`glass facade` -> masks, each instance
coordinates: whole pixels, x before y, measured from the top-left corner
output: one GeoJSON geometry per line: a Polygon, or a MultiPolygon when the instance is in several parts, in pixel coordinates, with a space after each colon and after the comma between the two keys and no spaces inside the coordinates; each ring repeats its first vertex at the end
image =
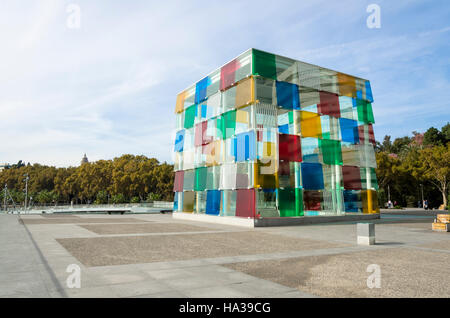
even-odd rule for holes
{"type": "Polygon", "coordinates": [[[250,218],[294,217],[328,215],[344,215],[348,213],[379,213],[377,198],[378,185],[375,173],[376,163],[374,149],[375,140],[373,130],[374,118],[372,108],[373,99],[370,81],[255,49],[250,49],[177,95],[175,109],[177,130],[174,145],[175,157],[175,211],[179,212],[250,218]]]}

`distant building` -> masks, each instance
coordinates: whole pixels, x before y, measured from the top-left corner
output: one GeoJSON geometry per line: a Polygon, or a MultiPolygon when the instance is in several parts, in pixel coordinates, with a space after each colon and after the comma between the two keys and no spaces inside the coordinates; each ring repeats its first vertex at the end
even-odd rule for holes
{"type": "Polygon", "coordinates": [[[84,156],[81,161],[81,165],[82,165],[89,162],[87,157],[85,153],[84,156]]]}
{"type": "Polygon", "coordinates": [[[2,165],[0,165],[0,171],[2,171],[6,169],[10,168],[10,165],[6,163],[2,165]]]}

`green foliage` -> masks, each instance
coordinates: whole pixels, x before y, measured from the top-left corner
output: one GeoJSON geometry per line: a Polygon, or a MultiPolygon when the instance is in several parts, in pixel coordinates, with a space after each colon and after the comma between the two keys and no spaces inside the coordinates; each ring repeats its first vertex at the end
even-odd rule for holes
{"type": "Polygon", "coordinates": [[[444,138],[442,133],[437,129],[433,127],[431,127],[425,132],[424,137],[424,142],[423,140],[424,145],[434,146],[441,145],[444,143],[444,138]]]}
{"type": "Polygon", "coordinates": [[[448,123],[444,126],[443,126],[441,130],[442,136],[445,141],[445,143],[446,143],[450,142],[450,123],[448,123]]]}
{"type": "Polygon", "coordinates": [[[102,190],[97,193],[96,198],[94,202],[96,204],[107,204],[108,202],[108,195],[107,191],[103,190],[102,190]]]}
{"type": "Polygon", "coordinates": [[[385,136],[383,144],[377,142],[377,151],[376,155],[377,163],[377,167],[376,172],[380,189],[383,193],[383,198],[385,203],[387,199],[388,186],[392,201],[396,201],[403,206],[417,206],[417,202],[422,200],[422,190],[423,192],[423,198],[428,200],[430,206],[435,208],[442,204],[447,207],[448,201],[448,191],[450,184],[450,143],[446,141],[445,137],[450,125],[448,124],[443,127],[441,132],[434,128],[428,129],[423,138],[423,147],[420,142],[416,142],[420,134],[414,131],[414,138],[404,137],[395,139],[392,144],[390,140],[390,136],[385,136]]]}
{"type": "Polygon", "coordinates": [[[141,201],[139,197],[135,196],[131,198],[130,202],[133,203],[140,203],[140,201],[141,201]]]}
{"type": "Polygon", "coordinates": [[[118,194],[116,194],[111,197],[111,202],[115,204],[126,203],[127,201],[124,195],[120,193],[118,194]]]}
{"type": "Polygon", "coordinates": [[[58,194],[54,191],[49,191],[45,189],[39,192],[33,197],[35,202],[41,203],[43,204],[56,203],[58,200],[58,194]]]}
{"type": "Polygon", "coordinates": [[[24,202],[23,190],[25,186],[23,174],[28,173],[29,177],[29,192],[35,202],[46,202],[50,200],[50,193],[54,194],[50,202],[54,200],[62,202],[86,203],[88,202],[107,203],[109,194],[113,203],[112,196],[122,203],[127,202],[136,197],[141,201],[148,197],[149,193],[153,193],[161,200],[173,200],[173,182],[174,176],[173,165],[165,163],[159,163],[158,159],[126,154],[111,160],[102,160],[84,164],[78,167],[60,168],[45,166],[39,164],[25,165],[21,161],[10,169],[6,169],[0,172],[0,186],[7,184],[13,198],[17,204],[24,202]]]}
{"type": "Polygon", "coordinates": [[[157,193],[149,193],[147,197],[147,202],[150,202],[157,201],[161,200],[161,195],[157,193]]]}

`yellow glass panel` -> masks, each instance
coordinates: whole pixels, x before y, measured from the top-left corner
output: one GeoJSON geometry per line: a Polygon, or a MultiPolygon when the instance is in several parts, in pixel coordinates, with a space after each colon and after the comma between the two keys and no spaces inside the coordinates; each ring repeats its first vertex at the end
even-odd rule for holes
{"type": "Polygon", "coordinates": [[[300,120],[302,121],[307,119],[314,118],[319,116],[319,114],[313,112],[305,111],[300,111],[300,120]]]}
{"type": "Polygon", "coordinates": [[[247,111],[241,110],[237,110],[236,113],[236,122],[249,124],[249,113],[247,111]]]}
{"type": "Polygon", "coordinates": [[[209,166],[215,166],[220,164],[221,160],[221,154],[222,140],[217,140],[215,141],[210,143],[204,146],[203,151],[203,152],[206,156],[206,165],[209,166]]]}
{"type": "Polygon", "coordinates": [[[313,137],[317,138],[321,137],[321,133],[322,133],[320,116],[318,114],[310,112],[305,111],[301,111],[300,113],[301,125],[301,136],[304,137],[313,137]]]}
{"type": "Polygon", "coordinates": [[[253,79],[254,78],[250,77],[237,84],[236,89],[236,95],[235,106],[236,108],[244,106],[249,104],[253,102],[253,79]]]}
{"type": "Polygon", "coordinates": [[[271,157],[275,158],[276,152],[276,147],[275,143],[269,142],[263,142],[263,157],[271,157]]]}
{"type": "Polygon", "coordinates": [[[377,192],[373,190],[362,190],[361,195],[362,193],[362,199],[363,213],[367,214],[371,214],[380,213],[379,207],[378,204],[377,192]]]}
{"type": "Polygon", "coordinates": [[[254,165],[254,170],[255,188],[274,189],[279,187],[279,183],[277,171],[278,169],[277,161],[272,157],[266,157],[259,160],[254,165]]]}
{"type": "Polygon", "coordinates": [[[356,97],[356,79],[352,76],[340,73],[337,73],[337,75],[339,90],[340,95],[351,97],[356,97]]]}
{"type": "Polygon", "coordinates": [[[185,91],[184,91],[177,95],[177,97],[175,113],[179,113],[183,111],[184,109],[184,105],[187,92],[185,91]]]}

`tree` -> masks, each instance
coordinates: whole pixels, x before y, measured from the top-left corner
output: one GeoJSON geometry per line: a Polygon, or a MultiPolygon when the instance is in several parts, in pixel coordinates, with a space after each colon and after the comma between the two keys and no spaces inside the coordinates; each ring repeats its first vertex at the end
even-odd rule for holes
{"type": "Polygon", "coordinates": [[[429,146],[437,146],[442,144],[444,139],[442,133],[437,129],[433,127],[431,127],[425,132],[423,141],[424,145],[429,146]]]}
{"type": "Polygon", "coordinates": [[[450,123],[447,123],[446,125],[442,127],[441,131],[443,139],[444,139],[446,144],[450,142],[450,123]]]}
{"type": "Polygon", "coordinates": [[[442,201],[445,207],[447,204],[447,195],[450,182],[450,142],[447,146],[441,145],[430,148],[423,149],[420,153],[419,161],[421,164],[421,168],[424,176],[430,179],[430,182],[438,188],[442,195],[442,201]]]}

